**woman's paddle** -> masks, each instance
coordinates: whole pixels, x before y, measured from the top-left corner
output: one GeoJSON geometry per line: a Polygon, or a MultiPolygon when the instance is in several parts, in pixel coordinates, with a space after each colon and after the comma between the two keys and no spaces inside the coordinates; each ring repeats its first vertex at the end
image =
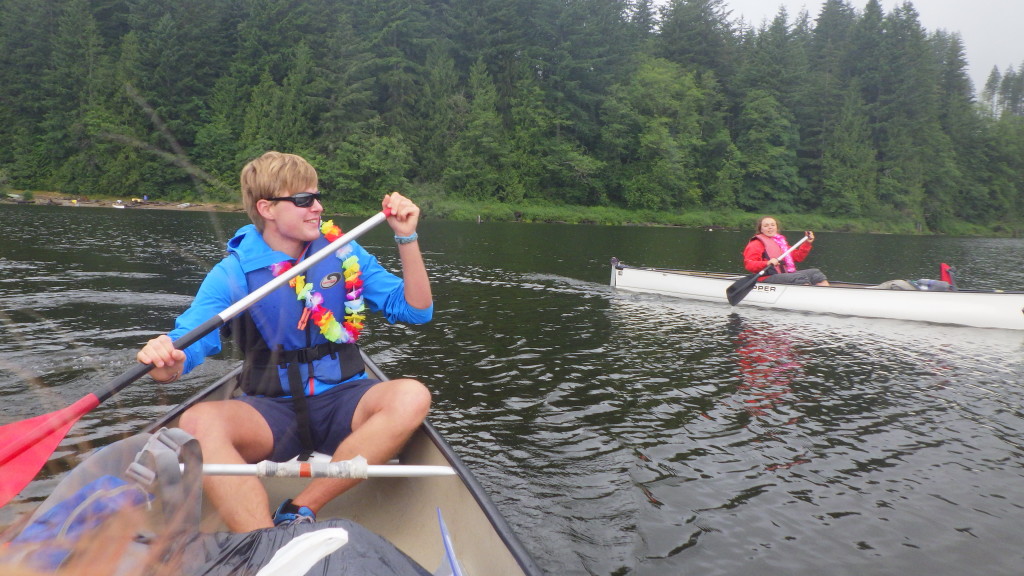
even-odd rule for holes
{"type": "MultiPolygon", "coordinates": [[[[727,288],[726,293],[729,303],[734,306],[744,299],[757,283],[759,277],[763,275],[771,266],[771,264],[757,273],[749,275],[737,281],[727,288]]],[[[805,236],[776,259],[780,261],[803,243],[809,239],[805,236]]]]}
{"type": "MultiPolygon", "coordinates": [[[[54,412],[0,427],[0,507],[4,506],[35,477],[73,425],[84,415],[118,392],[147,374],[153,365],[138,364],[101,389],[80,399],[70,406],[54,412]]],[[[223,325],[278,288],[385,220],[390,214],[383,210],[291,268],[175,341],[175,347],[181,351],[223,325]]]]}

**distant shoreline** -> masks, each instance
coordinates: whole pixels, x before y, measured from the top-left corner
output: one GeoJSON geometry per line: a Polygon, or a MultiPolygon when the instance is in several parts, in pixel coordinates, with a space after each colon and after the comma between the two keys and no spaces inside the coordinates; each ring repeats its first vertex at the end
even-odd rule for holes
{"type": "Polygon", "coordinates": [[[11,196],[21,197],[21,195],[13,192],[3,195],[0,203],[34,204],[40,205],[76,206],[102,207],[132,209],[146,209],[188,211],[244,212],[244,208],[239,204],[222,203],[176,202],[161,200],[150,200],[132,199],[126,200],[103,198],[77,197],[58,193],[33,191],[31,200],[20,200],[11,196]]]}
{"type": "MultiPolygon", "coordinates": [[[[577,225],[643,226],[667,226],[713,230],[748,230],[761,214],[726,209],[714,211],[664,210],[630,210],[605,206],[589,207],[531,202],[527,201],[514,204],[495,202],[488,203],[438,197],[425,192],[415,197],[426,218],[442,220],[488,222],[549,223],[577,225]]],[[[874,220],[863,218],[836,218],[813,213],[799,214],[783,213],[787,230],[813,230],[822,232],[875,234],[938,235],[923,230],[910,220],[874,220]]],[[[121,199],[124,208],[231,213],[245,213],[241,202],[174,202],[163,200],[133,202],[121,199]]],[[[945,235],[964,237],[1024,238],[1024,223],[995,223],[987,227],[958,221],[945,235]]],[[[81,197],[45,191],[32,191],[32,204],[41,205],[112,207],[118,199],[106,197],[81,197]]],[[[332,205],[329,216],[368,216],[374,213],[375,208],[350,204],[332,205]]],[[[0,192],[0,204],[15,204],[20,191],[0,192]]]]}

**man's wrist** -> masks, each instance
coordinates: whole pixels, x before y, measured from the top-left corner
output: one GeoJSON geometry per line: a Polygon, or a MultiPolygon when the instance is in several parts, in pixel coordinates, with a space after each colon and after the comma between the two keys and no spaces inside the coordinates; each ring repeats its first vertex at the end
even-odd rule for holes
{"type": "Polygon", "coordinates": [[[401,245],[410,244],[417,241],[418,237],[418,232],[414,232],[407,236],[403,236],[395,235],[394,237],[396,244],[401,245]]]}

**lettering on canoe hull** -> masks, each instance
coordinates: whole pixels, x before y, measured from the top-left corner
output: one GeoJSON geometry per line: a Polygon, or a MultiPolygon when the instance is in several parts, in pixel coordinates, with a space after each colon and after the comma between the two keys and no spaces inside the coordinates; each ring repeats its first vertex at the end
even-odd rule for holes
{"type": "Polygon", "coordinates": [[[754,291],[761,292],[772,293],[777,291],[778,286],[773,285],[757,284],[754,289],[754,291]]]}

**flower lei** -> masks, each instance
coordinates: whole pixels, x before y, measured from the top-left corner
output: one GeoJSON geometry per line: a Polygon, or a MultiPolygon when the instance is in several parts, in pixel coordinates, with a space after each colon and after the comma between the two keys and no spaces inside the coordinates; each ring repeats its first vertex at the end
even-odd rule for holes
{"type": "MultiPolygon", "coordinates": [[[[358,258],[352,252],[351,247],[345,246],[335,254],[341,260],[345,284],[346,297],[344,323],[339,323],[332,311],[323,306],[323,296],[318,292],[313,292],[314,284],[306,283],[304,276],[297,276],[288,283],[294,288],[298,299],[305,301],[303,313],[298,326],[299,330],[304,330],[310,318],[327,340],[337,343],[352,343],[357,341],[364,326],[365,314],[365,304],[361,297],[363,284],[358,258]]],[[[335,241],[341,234],[341,229],[331,221],[321,223],[321,232],[329,242],[335,241]]],[[[276,277],[290,269],[294,265],[290,260],[271,265],[272,274],[276,277]]]]}
{"type": "MultiPolygon", "coordinates": [[[[791,273],[796,271],[796,267],[793,258],[791,254],[788,254],[781,260],[785,271],[791,273]]],[[[784,252],[788,250],[789,246],[785,237],[781,234],[778,234],[770,238],[775,241],[784,252]]]]}

